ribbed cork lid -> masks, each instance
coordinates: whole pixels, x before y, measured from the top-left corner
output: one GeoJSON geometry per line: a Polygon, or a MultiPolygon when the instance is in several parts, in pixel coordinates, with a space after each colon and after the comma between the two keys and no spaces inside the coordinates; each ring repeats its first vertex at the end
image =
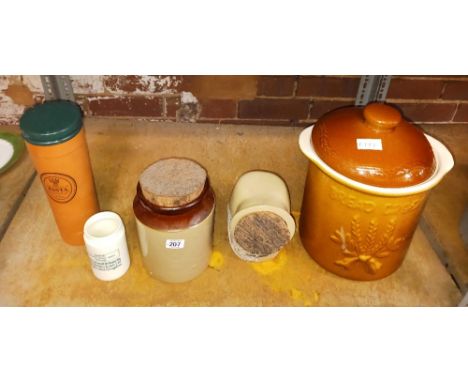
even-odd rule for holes
{"type": "Polygon", "coordinates": [[[244,250],[253,255],[263,257],[279,251],[283,246],[287,244],[290,238],[290,233],[286,222],[279,216],[273,212],[265,211],[261,211],[248,214],[241,219],[235,227],[234,233],[234,237],[236,241],[244,250]]]}
{"type": "Polygon", "coordinates": [[[161,207],[168,208],[182,206],[188,204],[198,198],[203,191],[207,178],[207,171],[197,163],[189,159],[183,158],[167,158],[158,161],[146,168],[140,176],[139,183],[144,197],[151,203],[161,207]]]}
{"type": "Polygon", "coordinates": [[[312,132],[312,144],[319,157],[332,168],[347,177],[368,185],[390,188],[412,186],[423,182],[432,176],[436,167],[435,158],[430,143],[420,128],[404,120],[397,109],[387,104],[381,103],[372,103],[364,107],[349,107],[338,109],[326,114],[318,120],[312,132]]]}

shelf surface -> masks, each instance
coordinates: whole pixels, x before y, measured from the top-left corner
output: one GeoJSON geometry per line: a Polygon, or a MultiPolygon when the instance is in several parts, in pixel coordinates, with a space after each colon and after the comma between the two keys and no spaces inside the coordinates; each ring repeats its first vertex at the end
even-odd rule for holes
{"type": "Polygon", "coordinates": [[[166,123],[128,120],[88,118],[85,123],[90,152],[101,209],[115,211],[121,215],[126,226],[131,262],[130,270],[121,278],[112,282],[98,281],[92,274],[85,248],[68,246],[61,240],[39,180],[35,178],[0,244],[0,305],[5,306],[456,306],[461,298],[460,292],[419,228],[416,232],[405,261],[398,271],[383,280],[371,282],[356,282],[337,277],[318,266],[303,249],[298,233],[273,262],[254,264],[243,261],[235,256],[228,244],[226,207],[231,190],[239,176],[248,170],[259,169],[270,170],[280,175],[288,184],[294,217],[298,218],[308,162],[299,149],[297,141],[301,129],[288,127],[166,123]],[[170,156],[180,156],[195,159],[207,169],[217,200],[215,220],[214,249],[217,261],[195,280],[181,284],[168,284],[151,278],[143,268],[136,232],[132,203],[139,174],[146,166],[159,159],[170,156]]]}

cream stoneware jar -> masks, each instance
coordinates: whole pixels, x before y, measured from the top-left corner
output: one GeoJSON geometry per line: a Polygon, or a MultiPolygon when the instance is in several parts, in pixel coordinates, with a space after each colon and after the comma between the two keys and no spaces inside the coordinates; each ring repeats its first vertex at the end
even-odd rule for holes
{"type": "Polygon", "coordinates": [[[250,171],[240,177],[233,189],[228,207],[228,234],[231,246],[236,255],[244,260],[258,262],[274,258],[282,247],[288,243],[295,233],[295,222],[290,213],[290,200],[286,183],[277,175],[267,171],[250,171]]]}
{"type": "Polygon", "coordinates": [[[207,268],[212,251],[215,204],[215,196],[210,184],[206,170],[196,162],[186,158],[165,158],[154,163],[145,169],[140,177],[133,205],[143,263],[149,274],[153,277],[166,282],[176,283],[187,282],[197,277],[207,268]]]}

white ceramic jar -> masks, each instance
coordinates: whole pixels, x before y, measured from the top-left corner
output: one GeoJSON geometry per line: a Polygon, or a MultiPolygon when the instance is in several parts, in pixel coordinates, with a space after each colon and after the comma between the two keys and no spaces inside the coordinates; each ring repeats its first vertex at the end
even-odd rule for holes
{"type": "Polygon", "coordinates": [[[130,261],[126,239],[124,225],[119,215],[110,211],[104,211],[93,215],[85,222],[83,237],[90,260],[92,271],[97,278],[104,281],[109,281],[117,279],[124,275],[130,267],[130,261]]]}

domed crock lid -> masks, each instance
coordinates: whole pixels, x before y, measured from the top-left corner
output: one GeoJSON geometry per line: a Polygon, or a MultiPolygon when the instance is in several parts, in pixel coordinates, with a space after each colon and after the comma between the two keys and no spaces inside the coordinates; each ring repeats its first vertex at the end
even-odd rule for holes
{"type": "Polygon", "coordinates": [[[364,107],[348,107],[335,110],[326,114],[318,120],[312,132],[311,142],[318,156],[328,165],[346,177],[368,185],[390,188],[412,186],[429,179],[436,169],[436,161],[430,144],[420,128],[404,120],[397,109],[387,104],[379,103],[372,103],[364,107]]]}

